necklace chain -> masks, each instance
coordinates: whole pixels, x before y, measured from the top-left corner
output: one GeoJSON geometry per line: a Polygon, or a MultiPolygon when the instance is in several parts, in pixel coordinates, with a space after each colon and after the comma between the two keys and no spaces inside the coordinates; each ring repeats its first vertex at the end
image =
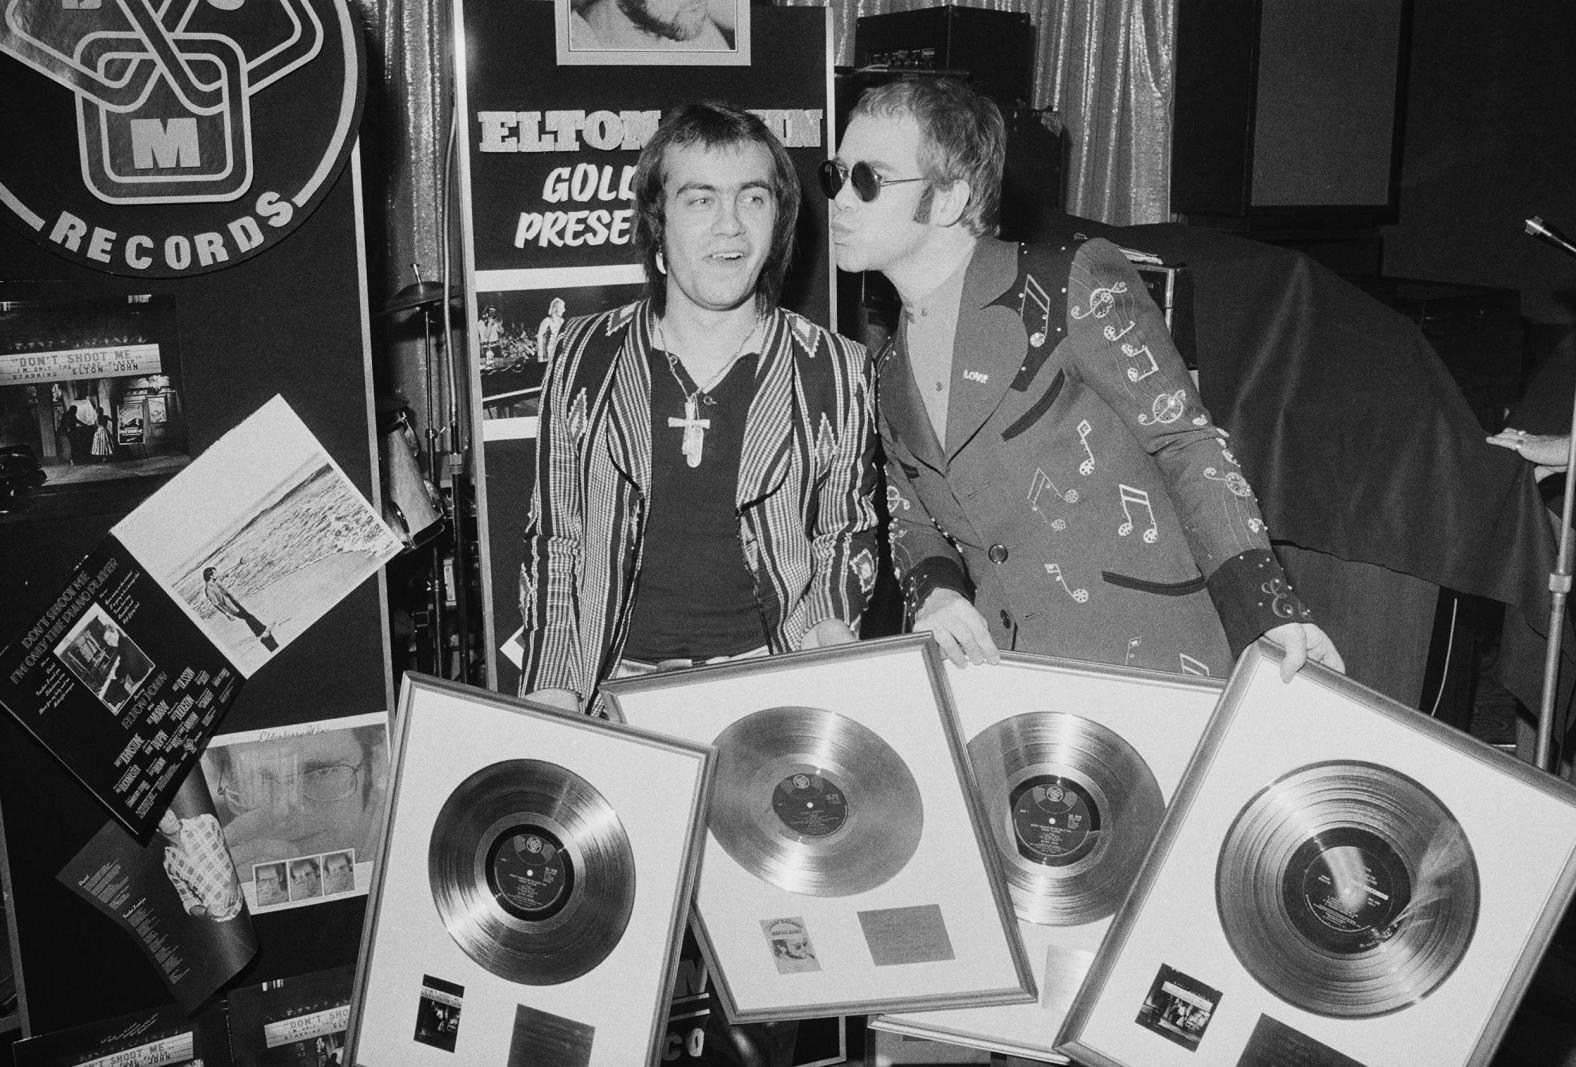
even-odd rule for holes
{"type": "Polygon", "coordinates": [[[699,399],[709,406],[715,406],[715,401],[706,391],[716,385],[742,357],[749,342],[763,322],[762,318],[759,313],[735,352],[707,382],[699,385],[694,392],[688,392],[678,370],[679,358],[677,354],[668,350],[659,319],[653,320],[655,341],[668,357],[669,370],[684,396],[684,418],[668,418],[667,423],[670,428],[682,428],[682,450],[688,466],[693,469],[700,465],[704,450],[705,432],[711,421],[700,417],[699,399]]]}
{"type": "Polygon", "coordinates": [[[670,372],[689,404],[698,400],[710,406],[716,406],[708,391],[720,382],[742,357],[751,339],[762,324],[762,317],[757,315],[750,328],[731,357],[703,384],[698,384],[693,393],[688,390],[678,372],[678,367],[681,361],[677,353],[669,349],[665,341],[660,319],[653,319],[653,327],[657,343],[667,357],[670,372]]]}

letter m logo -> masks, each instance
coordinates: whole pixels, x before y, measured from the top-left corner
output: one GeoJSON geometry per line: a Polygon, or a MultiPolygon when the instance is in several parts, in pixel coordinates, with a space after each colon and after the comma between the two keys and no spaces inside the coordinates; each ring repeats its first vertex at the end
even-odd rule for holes
{"type": "Polygon", "coordinates": [[[194,168],[201,167],[197,121],[194,117],[176,117],[168,120],[167,125],[163,120],[146,118],[129,120],[133,167],[139,170],[160,169],[194,168]]]}

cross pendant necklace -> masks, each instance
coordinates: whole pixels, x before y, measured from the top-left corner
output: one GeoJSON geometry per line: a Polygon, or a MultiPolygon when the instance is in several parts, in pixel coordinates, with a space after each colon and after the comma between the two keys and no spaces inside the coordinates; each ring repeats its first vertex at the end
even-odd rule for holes
{"type": "Polygon", "coordinates": [[[715,406],[715,401],[707,391],[721,381],[743,355],[746,347],[760,325],[761,319],[757,318],[735,352],[709,380],[690,393],[678,371],[680,361],[677,354],[668,349],[662,332],[660,320],[653,321],[656,342],[666,355],[670,372],[684,395],[684,418],[668,417],[667,424],[670,428],[683,428],[682,449],[688,467],[695,468],[701,464],[705,440],[705,432],[711,425],[709,418],[700,418],[700,404],[715,406]]]}
{"type": "MultiPolygon", "coordinates": [[[[696,395],[686,395],[684,418],[669,417],[666,422],[670,428],[684,427],[682,450],[689,467],[694,468],[700,464],[703,452],[705,431],[710,427],[710,419],[699,418],[699,403],[696,395]]],[[[707,403],[711,402],[708,396],[707,403]]]]}

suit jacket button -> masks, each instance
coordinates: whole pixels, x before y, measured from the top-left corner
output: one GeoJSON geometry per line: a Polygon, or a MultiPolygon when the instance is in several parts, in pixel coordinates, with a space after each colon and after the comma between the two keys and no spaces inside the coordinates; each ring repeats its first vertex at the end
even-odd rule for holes
{"type": "Polygon", "coordinates": [[[1003,628],[1007,630],[1011,630],[1013,624],[1012,617],[1008,611],[1004,609],[1000,611],[1000,620],[1003,628]]]}
{"type": "Polygon", "coordinates": [[[1007,561],[1009,554],[1007,547],[1001,544],[993,544],[987,551],[988,558],[994,563],[1001,564],[1007,561]]]}

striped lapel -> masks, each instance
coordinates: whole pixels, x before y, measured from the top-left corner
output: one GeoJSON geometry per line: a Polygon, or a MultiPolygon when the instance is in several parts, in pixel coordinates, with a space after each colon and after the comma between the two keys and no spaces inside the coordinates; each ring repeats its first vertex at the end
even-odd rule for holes
{"type": "MultiPolygon", "coordinates": [[[[761,360],[757,367],[757,389],[748,412],[737,483],[736,504],[740,510],[775,491],[785,473],[781,460],[790,450],[794,426],[796,369],[795,365],[799,342],[794,338],[787,316],[778,308],[767,317],[761,360]]],[[[813,438],[816,428],[804,427],[813,438]]]]}
{"type": "Polygon", "coordinates": [[[642,497],[649,497],[651,482],[651,450],[652,432],[651,387],[648,358],[651,350],[650,315],[649,303],[643,301],[623,332],[623,337],[613,361],[608,419],[607,445],[611,461],[637,488],[642,497]]]}

